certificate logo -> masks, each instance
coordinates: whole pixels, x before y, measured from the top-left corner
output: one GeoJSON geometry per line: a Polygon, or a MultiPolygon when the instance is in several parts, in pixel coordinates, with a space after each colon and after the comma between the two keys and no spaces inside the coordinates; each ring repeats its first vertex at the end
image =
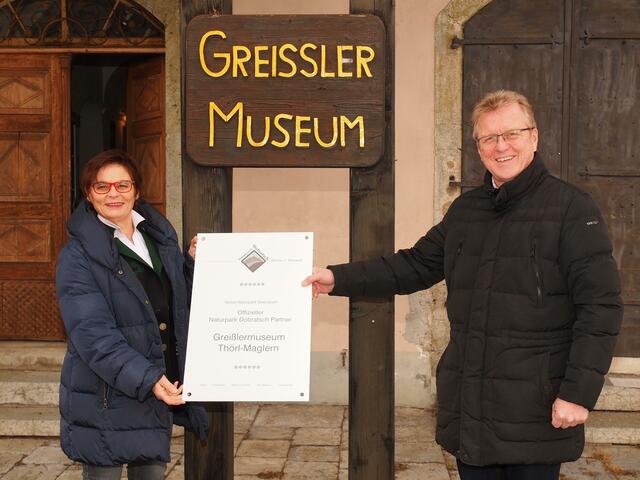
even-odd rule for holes
{"type": "Polygon", "coordinates": [[[244,255],[240,260],[251,272],[255,272],[259,268],[267,262],[266,258],[254,248],[244,255]]]}

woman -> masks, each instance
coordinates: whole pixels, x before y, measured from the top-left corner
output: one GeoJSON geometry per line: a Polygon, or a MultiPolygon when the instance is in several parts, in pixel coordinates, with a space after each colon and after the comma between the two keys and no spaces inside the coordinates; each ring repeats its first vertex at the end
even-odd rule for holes
{"type": "Polygon", "coordinates": [[[188,306],[195,253],[195,237],[191,242],[188,254],[181,255],[174,229],[161,214],[139,197],[142,183],[139,172],[128,153],[110,149],[92,158],[82,171],[81,186],[85,197],[68,222],[69,241],[59,254],[56,281],[57,296],[68,337],[68,348],[61,374],[60,400],[62,449],[71,459],[83,463],[84,480],[120,479],[123,464],[128,464],[129,479],[162,480],[169,457],[172,421],[194,430],[202,438],[206,436],[207,422],[203,408],[184,404],[179,383],[183,376],[189,310],[188,306]]]}

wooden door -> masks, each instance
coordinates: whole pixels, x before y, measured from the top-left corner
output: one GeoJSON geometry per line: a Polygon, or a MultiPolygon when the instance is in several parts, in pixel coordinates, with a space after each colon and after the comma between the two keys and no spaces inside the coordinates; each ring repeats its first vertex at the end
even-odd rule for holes
{"type": "Polygon", "coordinates": [[[484,93],[501,88],[520,91],[532,101],[540,130],[539,151],[552,173],[588,191],[598,204],[607,222],[622,280],[625,315],[615,354],[619,356],[640,357],[640,252],[636,244],[640,239],[640,225],[636,207],[640,198],[640,18],[640,3],[626,0],[494,0],[465,24],[464,39],[460,42],[464,47],[463,111],[463,191],[481,183],[484,170],[478,158],[470,120],[472,108],[484,93]]]}
{"type": "Polygon", "coordinates": [[[163,213],[165,213],[165,130],[164,57],[157,57],[129,67],[127,93],[127,150],[138,163],[143,180],[142,197],[163,213]]]}
{"type": "Polygon", "coordinates": [[[571,119],[572,123],[570,139],[571,153],[569,157],[569,181],[590,193],[598,204],[606,220],[614,247],[614,254],[621,273],[625,317],[616,348],[616,355],[640,358],[640,219],[636,206],[640,205],[640,2],[623,0],[580,0],[574,7],[572,41],[574,64],[572,71],[571,119]]]}
{"type": "Polygon", "coordinates": [[[69,179],[69,57],[65,55],[35,54],[0,54],[0,288],[0,339],[41,339],[64,340],[64,331],[56,299],[54,282],[56,257],[64,241],[70,202],[69,179]]]}

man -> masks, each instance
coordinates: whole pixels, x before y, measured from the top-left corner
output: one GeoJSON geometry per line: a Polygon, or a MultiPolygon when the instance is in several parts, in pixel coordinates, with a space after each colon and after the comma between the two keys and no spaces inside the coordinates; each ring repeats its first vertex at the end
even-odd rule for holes
{"type": "Polygon", "coordinates": [[[502,90],[488,94],[475,106],[472,118],[478,153],[487,171],[483,186],[462,195],[452,204],[442,222],[430,229],[413,247],[387,257],[318,269],[302,283],[312,284],[314,297],[323,292],[334,295],[381,297],[418,291],[445,279],[448,289],[447,310],[450,323],[450,341],[436,369],[438,406],[436,441],[457,458],[461,479],[558,479],[561,462],[578,460],[584,447],[584,424],[599,395],[610,363],[622,316],[619,278],[605,224],[593,200],[584,192],[550,175],[537,151],[538,133],[532,108],[525,97],[515,92],[502,90]]]}

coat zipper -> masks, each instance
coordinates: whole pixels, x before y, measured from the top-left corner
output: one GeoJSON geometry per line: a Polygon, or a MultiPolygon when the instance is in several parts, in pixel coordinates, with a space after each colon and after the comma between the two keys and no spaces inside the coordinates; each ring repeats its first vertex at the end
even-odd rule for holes
{"type": "Polygon", "coordinates": [[[537,306],[542,306],[543,296],[542,286],[541,275],[536,255],[536,241],[534,240],[531,247],[531,260],[533,265],[536,281],[537,306]]]}
{"type": "Polygon", "coordinates": [[[453,262],[451,270],[451,278],[449,287],[452,288],[454,287],[454,283],[455,271],[458,259],[458,257],[462,254],[463,246],[463,242],[460,242],[456,250],[456,254],[453,260],[453,262]]]}
{"type": "Polygon", "coordinates": [[[103,397],[102,401],[103,409],[107,409],[108,407],[108,399],[109,387],[107,383],[108,382],[103,382],[103,397]]]}

